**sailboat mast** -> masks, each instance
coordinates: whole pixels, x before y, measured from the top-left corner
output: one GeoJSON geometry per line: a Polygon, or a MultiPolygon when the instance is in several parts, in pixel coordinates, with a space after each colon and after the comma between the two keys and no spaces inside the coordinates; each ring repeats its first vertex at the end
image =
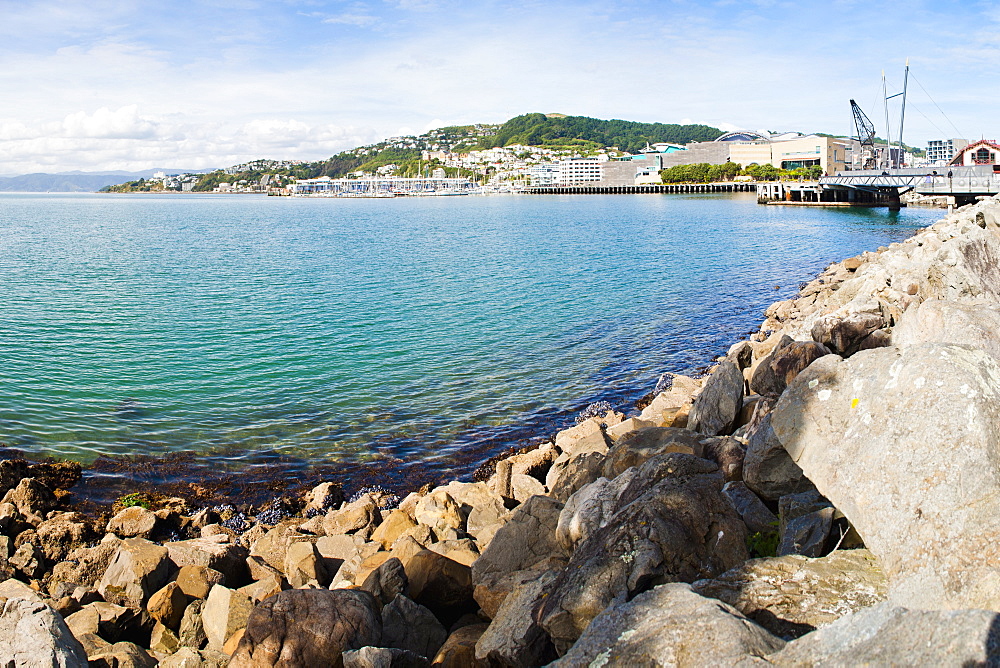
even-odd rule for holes
{"type": "Polygon", "coordinates": [[[898,137],[900,149],[900,166],[902,166],[904,152],[903,139],[903,132],[905,116],[906,98],[908,78],[909,66],[908,58],[907,57],[904,78],[904,84],[902,97],[900,123],[900,128],[898,137]]]}

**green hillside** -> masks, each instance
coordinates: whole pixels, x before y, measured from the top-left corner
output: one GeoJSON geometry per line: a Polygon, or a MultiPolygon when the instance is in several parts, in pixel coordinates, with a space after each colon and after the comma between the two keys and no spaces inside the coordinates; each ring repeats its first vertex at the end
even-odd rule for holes
{"type": "Polygon", "coordinates": [[[495,135],[479,142],[482,147],[496,147],[517,144],[540,146],[552,144],[565,144],[569,140],[582,140],[594,142],[606,147],[616,147],[623,151],[635,153],[648,143],[665,142],[683,144],[694,141],[712,141],[724,133],[717,128],[704,125],[685,125],[654,123],[644,123],[621,120],[603,120],[580,116],[547,115],[539,113],[532,113],[516,117],[502,124],[495,135]]]}

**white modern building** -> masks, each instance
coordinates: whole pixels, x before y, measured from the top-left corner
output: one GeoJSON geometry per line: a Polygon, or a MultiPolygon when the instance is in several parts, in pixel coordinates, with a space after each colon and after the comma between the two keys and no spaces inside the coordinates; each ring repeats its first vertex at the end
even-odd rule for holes
{"type": "Polygon", "coordinates": [[[927,163],[933,165],[946,165],[951,162],[953,158],[969,144],[968,139],[952,138],[951,139],[929,140],[927,147],[927,163]]]}

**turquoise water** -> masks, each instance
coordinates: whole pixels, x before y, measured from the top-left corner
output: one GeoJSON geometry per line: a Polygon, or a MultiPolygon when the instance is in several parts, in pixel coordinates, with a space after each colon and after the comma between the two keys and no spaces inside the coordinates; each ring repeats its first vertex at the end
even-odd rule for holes
{"type": "Polygon", "coordinates": [[[88,463],[102,455],[150,455],[193,450],[200,465],[230,471],[278,461],[291,475],[323,462],[433,462],[440,472],[466,472],[482,459],[525,438],[564,426],[589,402],[603,399],[625,408],[654,385],[660,372],[698,369],[758,324],[765,306],[792,293],[829,262],[900,239],[941,216],[940,210],[824,209],[758,206],[753,195],[540,196],[346,200],[218,196],[0,195],[0,442],[31,454],[64,456],[88,463]]]}

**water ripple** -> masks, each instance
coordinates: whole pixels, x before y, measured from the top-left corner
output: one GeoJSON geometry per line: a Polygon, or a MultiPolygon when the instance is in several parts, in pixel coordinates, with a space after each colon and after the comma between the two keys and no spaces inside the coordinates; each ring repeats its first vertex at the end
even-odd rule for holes
{"type": "Polygon", "coordinates": [[[626,407],[651,387],[661,372],[697,369],[758,323],[763,309],[831,261],[900,239],[938,216],[936,210],[860,211],[758,207],[752,197],[551,197],[330,201],[253,198],[0,195],[0,442],[38,454],[55,454],[89,462],[102,455],[196,453],[209,466],[239,466],[254,472],[278,460],[293,470],[316,462],[365,461],[381,457],[440,462],[445,471],[453,454],[470,450],[482,458],[538,430],[551,429],[591,401],[602,399],[626,407]]]}

